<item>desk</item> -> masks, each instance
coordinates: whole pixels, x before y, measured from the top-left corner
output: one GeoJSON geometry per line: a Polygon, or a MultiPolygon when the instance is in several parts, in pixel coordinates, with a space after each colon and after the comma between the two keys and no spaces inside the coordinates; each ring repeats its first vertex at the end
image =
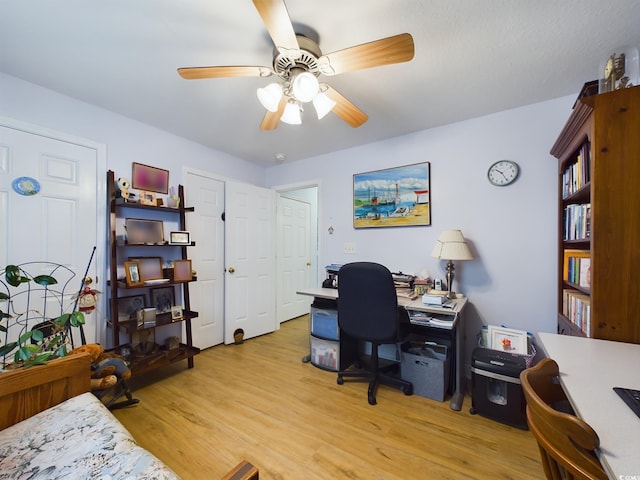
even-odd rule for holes
{"type": "Polygon", "coordinates": [[[610,478],[640,478],[640,420],[612,389],[617,386],[635,389],[640,389],[640,345],[618,342],[544,333],[537,333],[538,343],[542,348],[547,357],[554,359],[559,367],[561,384],[576,414],[590,425],[598,434],[600,441],[600,447],[597,452],[600,461],[610,478]]]}
{"type": "MultiPolygon", "coordinates": [[[[461,323],[461,313],[468,302],[466,297],[454,300],[452,308],[445,308],[437,306],[423,304],[420,297],[413,301],[403,297],[398,297],[398,305],[409,311],[417,311],[429,313],[439,317],[451,318],[451,322],[433,323],[425,325],[411,324],[418,329],[423,328],[428,329],[432,328],[451,332],[455,337],[452,348],[455,382],[454,391],[450,403],[451,410],[461,411],[464,396],[464,387],[463,383],[464,373],[463,354],[464,350],[463,341],[463,329],[461,323]]],[[[297,294],[338,301],[338,290],[331,288],[312,288],[298,291],[297,294]]],[[[302,361],[309,361],[309,356],[305,356],[302,361]]]]}

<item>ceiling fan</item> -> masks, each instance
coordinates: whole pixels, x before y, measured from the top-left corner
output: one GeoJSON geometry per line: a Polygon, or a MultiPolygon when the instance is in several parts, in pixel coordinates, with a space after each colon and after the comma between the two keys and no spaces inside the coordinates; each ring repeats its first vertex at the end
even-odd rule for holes
{"type": "Polygon", "coordinates": [[[260,125],[262,130],[274,130],[280,121],[293,124],[301,124],[302,103],[312,102],[320,119],[331,111],[352,127],[359,127],[367,121],[367,115],[333,88],[317,80],[320,75],[329,76],[379,66],[410,61],[414,55],[413,37],[407,32],[323,55],[316,41],[305,36],[296,34],[288,13],[284,0],[252,0],[260,15],[275,46],[272,67],[254,66],[215,66],[178,68],[179,75],[185,79],[195,79],[233,77],[268,77],[274,75],[280,78],[282,83],[273,83],[258,90],[258,98],[267,111],[260,125]]]}

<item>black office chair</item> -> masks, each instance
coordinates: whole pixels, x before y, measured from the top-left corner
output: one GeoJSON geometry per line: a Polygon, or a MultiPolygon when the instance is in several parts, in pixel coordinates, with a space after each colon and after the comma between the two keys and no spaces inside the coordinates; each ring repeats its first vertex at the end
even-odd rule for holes
{"type": "Polygon", "coordinates": [[[386,374],[390,368],[397,370],[399,363],[394,363],[384,368],[379,367],[378,348],[381,344],[397,344],[400,340],[400,313],[398,309],[396,292],[391,272],[380,264],[368,262],[356,262],[343,265],[338,274],[338,322],[341,332],[357,340],[367,341],[371,343],[371,357],[368,371],[338,371],[337,383],[341,386],[344,382],[343,377],[364,377],[369,379],[368,402],[372,405],[376,405],[376,391],[379,383],[399,388],[407,395],[413,394],[413,386],[411,382],[386,374]]]}

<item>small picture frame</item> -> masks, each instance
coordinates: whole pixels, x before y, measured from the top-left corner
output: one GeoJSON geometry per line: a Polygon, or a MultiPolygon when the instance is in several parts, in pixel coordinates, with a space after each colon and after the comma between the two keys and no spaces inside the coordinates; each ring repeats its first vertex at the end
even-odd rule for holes
{"type": "Polygon", "coordinates": [[[164,244],[164,225],[162,220],[155,220],[132,218],[125,218],[125,226],[128,244],[164,244]]]}
{"type": "Polygon", "coordinates": [[[128,260],[131,261],[137,261],[140,265],[140,277],[142,282],[145,282],[149,280],[158,280],[163,278],[162,257],[129,257],[128,260]]]}
{"type": "Polygon", "coordinates": [[[157,202],[156,195],[154,192],[145,191],[141,191],[139,194],[140,200],[140,204],[150,206],[157,206],[157,202]]]}
{"type": "Polygon", "coordinates": [[[134,162],[132,164],[132,188],[146,192],[154,192],[162,194],[168,194],[169,176],[169,171],[167,170],[134,162]]]}
{"type": "Polygon", "coordinates": [[[169,244],[172,245],[191,245],[190,231],[170,231],[169,244]]]}
{"type": "Polygon", "coordinates": [[[192,280],[192,262],[189,258],[185,260],[174,260],[174,282],[188,282],[192,280]]]}
{"type": "Polygon", "coordinates": [[[126,283],[128,287],[132,287],[144,285],[144,283],[141,278],[140,267],[140,263],[136,261],[126,261],[124,263],[126,283]]]}
{"type": "Polygon", "coordinates": [[[152,288],[150,291],[151,306],[155,308],[158,315],[159,314],[166,313],[172,311],[172,308],[175,304],[175,292],[173,286],[165,286],[163,287],[152,288]]]}
{"type": "Polygon", "coordinates": [[[146,295],[140,294],[141,295],[136,295],[124,297],[119,297],[117,300],[119,321],[124,321],[136,319],[136,312],[139,310],[143,310],[146,306],[146,295]]]}
{"type": "Polygon", "coordinates": [[[181,320],[183,317],[183,311],[182,307],[178,305],[179,306],[172,306],[171,309],[171,315],[172,321],[181,320]]]}
{"type": "Polygon", "coordinates": [[[528,354],[528,341],[527,332],[525,331],[490,325],[489,324],[487,333],[488,337],[488,344],[489,348],[496,350],[506,351],[510,353],[526,355],[528,354]]]}

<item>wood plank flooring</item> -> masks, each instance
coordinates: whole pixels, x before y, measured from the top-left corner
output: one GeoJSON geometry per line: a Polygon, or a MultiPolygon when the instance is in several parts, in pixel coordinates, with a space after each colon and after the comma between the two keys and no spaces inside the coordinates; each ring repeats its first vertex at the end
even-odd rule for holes
{"type": "Polygon", "coordinates": [[[136,406],[114,411],[115,415],[141,444],[171,467],[184,479],[219,479],[243,458],[258,466],[262,480],[330,480],[341,479],[396,480],[419,479],[545,479],[532,433],[507,426],[469,413],[471,399],[466,395],[461,413],[452,411],[447,401],[442,403],[382,386],[378,390],[376,407],[367,404],[366,383],[346,380],[343,386],[336,385],[336,375],[300,361],[308,351],[308,316],[285,322],[279,331],[235,345],[213,347],[195,356],[195,369],[187,369],[184,362],[154,371],[143,379],[133,379],[135,396],[142,401],[136,406]]]}

